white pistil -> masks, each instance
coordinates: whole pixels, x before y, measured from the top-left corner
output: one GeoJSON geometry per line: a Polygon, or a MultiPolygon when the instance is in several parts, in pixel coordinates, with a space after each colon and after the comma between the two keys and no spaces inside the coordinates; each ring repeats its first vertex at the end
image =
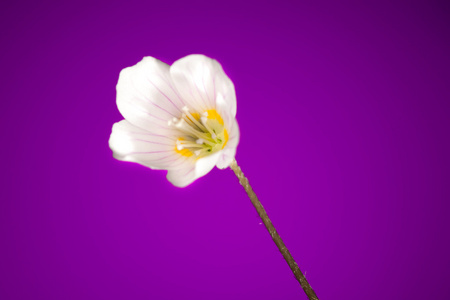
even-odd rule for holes
{"type": "Polygon", "coordinates": [[[208,117],[208,112],[206,111],[200,114],[200,119],[195,118],[189,111],[189,108],[186,106],[182,108],[183,112],[181,118],[174,118],[168,121],[168,125],[176,127],[180,132],[180,137],[176,142],[176,149],[179,151],[185,149],[196,155],[198,157],[204,157],[221,149],[222,142],[223,128],[214,118],[210,120],[208,117]]]}
{"type": "Polygon", "coordinates": [[[201,123],[197,121],[197,119],[193,117],[189,110],[187,106],[185,106],[184,108],[183,106],[183,111],[184,111],[187,117],[186,119],[187,119],[197,126],[200,130],[205,131],[206,129],[201,123]]]}
{"type": "Polygon", "coordinates": [[[197,150],[193,152],[197,155],[195,156],[202,156],[207,155],[205,154],[212,152],[207,150],[212,150],[209,148],[204,148],[199,150],[197,150]]]}
{"type": "Polygon", "coordinates": [[[207,130],[211,135],[212,139],[215,140],[215,135],[214,131],[210,128],[207,122],[207,118],[206,117],[202,117],[201,119],[203,123],[203,124],[207,130]],[[214,133],[214,137],[213,135],[214,133]]]}
{"type": "Polygon", "coordinates": [[[205,146],[201,145],[197,144],[199,143],[194,143],[194,141],[186,140],[178,140],[177,142],[177,146],[179,144],[183,146],[185,148],[189,147],[190,148],[194,147],[195,148],[200,148],[198,147],[202,148],[205,146]]]}
{"type": "Polygon", "coordinates": [[[208,112],[206,110],[203,114],[202,112],[202,115],[200,119],[201,119],[202,124],[206,126],[205,124],[207,123],[208,112]]]}
{"type": "Polygon", "coordinates": [[[177,124],[176,122],[175,126],[186,133],[193,135],[195,137],[203,138],[205,143],[211,145],[212,147],[215,143],[215,141],[210,138],[206,133],[201,132],[197,130],[191,126],[183,119],[181,119],[177,124]]]}

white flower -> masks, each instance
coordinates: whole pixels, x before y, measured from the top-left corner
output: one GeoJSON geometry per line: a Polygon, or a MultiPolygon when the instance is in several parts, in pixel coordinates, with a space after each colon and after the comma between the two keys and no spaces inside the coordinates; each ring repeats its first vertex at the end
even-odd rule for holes
{"type": "Polygon", "coordinates": [[[202,55],[190,55],[176,61],[170,66],[152,57],[146,57],[134,66],[123,69],[120,74],[117,86],[117,107],[125,119],[113,125],[109,145],[116,159],[138,163],[153,169],[168,170],[167,179],[176,186],[185,187],[198,178],[207,174],[215,166],[222,169],[228,167],[234,158],[239,138],[239,129],[235,118],[236,112],[236,97],[233,83],[227,76],[218,62],[202,55]]]}

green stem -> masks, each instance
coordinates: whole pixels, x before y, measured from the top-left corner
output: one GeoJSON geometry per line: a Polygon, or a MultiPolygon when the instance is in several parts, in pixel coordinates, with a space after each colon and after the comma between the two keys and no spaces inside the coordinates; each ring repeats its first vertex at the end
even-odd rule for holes
{"type": "Polygon", "coordinates": [[[319,300],[317,296],[313,290],[303,274],[287,248],[279,235],[276,230],[268,216],[264,208],[258,199],[255,193],[251,187],[248,180],[234,159],[230,166],[230,167],[238,178],[240,183],[244,188],[248,195],[253,205],[258,213],[276,245],[292,271],[295,277],[298,281],[306,294],[309,300],[319,300]]]}

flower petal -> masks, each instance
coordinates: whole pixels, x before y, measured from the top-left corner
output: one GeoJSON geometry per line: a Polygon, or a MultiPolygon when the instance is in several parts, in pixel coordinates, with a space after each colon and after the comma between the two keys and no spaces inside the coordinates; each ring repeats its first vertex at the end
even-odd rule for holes
{"type": "Polygon", "coordinates": [[[225,122],[229,124],[236,114],[236,99],[234,86],[232,82],[224,72],[221,65],[215,60],[202,55],[189,55],[174,62],[170,68],[170,73],[174,84],[179,93],[183,98],[187,105],[198,111],[203,111],[209,109],[217,109],[219,113],[224,118],[225,122]],[[225,119],[221,111],[226,113],[225,119]]]}
{"type": "Polygon", "coordinates": [[[196,177],[195,176],[195,162],[186,160],[179,168],[168,170],[167,177],[167,178],[174,186],[181,187],[179,188],[185,187],[190,184],[198,178],[196,177]]]}
{"type": "Polygon", "coordinates": [[[186,160],[182,166],[173,169],[169,169],[167,175],[167,179],[174,185],[178,187],[184,187],[190,184],[197,179],[207,174],[213,169],[217,162],[221,154],[221,151],[213,154],[195,161],[196,160],[186,160]]]}
{"type": "Polygon", "coordinates": [[[113,152],[113,156],[117,159],[125,161],[136,162],[153,169],[165,169],[174,168],[184,162],[185,158],[175,151],[176,138],[172,137],[172,133],[168,130],[159,135],[145,130],[135,126],[126,120],[123,120],[113,125],[112,132],[109,141],[109,145],[113,152]]]}
{"type": "Polygon", "coordinates": [[[142,61],[133,66],[123,69],[120,74],[117,86],[117,103],[119,110],[124,117],[126,119],[134,125],[150,131],[159,131],[161,127],[163,128],[167,127],[167,122],[174,117],[180,117],[181,113],[181,108],[185,105],[179,96],[171,81],[170,74],[170,67],[166,64],[152,57],[144,57],[142,61]]]}
{"type": "Polygon", "coordinates": [[[229,135],[229,139],[223,150],[221,151],[221,155],[218,160],[216,166],[220,169],[224,169],[228,167],[231,163],[235,157],[236,152],[239,141],[240,135],[239,127],[237,122],[234,118],[232,125],[229,129],[230,130],[229,135]]]}
{"type": "Polygon", "coordinates": [[[213,169],[221,155],[221,151],[215,153],[198,160],[196,163],[195,168],[195,173],[197,178],[201,177],[207,174],[208,173],[213,169]]]}

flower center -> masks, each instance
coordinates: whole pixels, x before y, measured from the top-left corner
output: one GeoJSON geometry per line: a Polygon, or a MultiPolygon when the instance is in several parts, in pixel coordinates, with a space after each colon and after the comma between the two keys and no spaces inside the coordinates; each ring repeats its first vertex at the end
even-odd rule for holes
{"type": "Polygon", "coordinates": [[[224,126],[223,120],[216,110],[213,109],[207,110],[200,114],[196,112],[191,113],[186,105],[183,109],[183,113],[180,119],[174,118],[168,122],[169,126],[175,126],[180,133],[175,145],[175,151],[186,157],[194,156],[198,159],[219,151],[224,148],[228,140],[228,133],[224,126]]]}

